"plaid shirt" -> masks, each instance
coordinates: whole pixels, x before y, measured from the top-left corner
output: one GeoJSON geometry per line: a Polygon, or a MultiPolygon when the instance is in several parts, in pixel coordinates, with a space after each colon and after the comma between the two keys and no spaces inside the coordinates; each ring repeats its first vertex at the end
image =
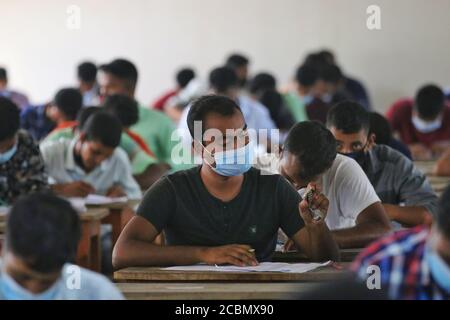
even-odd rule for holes
{"type": "Polygon", "coordinates": [[[430,272],[429,267],[424,257],[425,247],[429,234],[429,230],[420,226],[413,229],[394,233],[372,244],[361,253],[354,262],[351,268],[358,276],[361,280],[366,281],[368,277],[367,268],[372,265],[379,266],[381,273],[381,287],[388,292],[390,298],[395,299],[420,300],[432,300],[450,299],[450,293],[439,287],[430,272]]]}

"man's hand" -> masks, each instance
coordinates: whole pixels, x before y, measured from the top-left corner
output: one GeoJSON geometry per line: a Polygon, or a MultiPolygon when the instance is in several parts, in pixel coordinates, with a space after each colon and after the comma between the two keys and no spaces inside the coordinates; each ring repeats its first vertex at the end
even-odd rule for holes
{"type": "Polygon", "coordinates": [[[111,187],[110,187],[106,193],[106,196],[109,197],[121,197],[126,196],[126,194],[122,188],[123,187],[117,186],[119,185],[115,185],[111,187]]]}
{"type": "Polygon", "coordinates": [[[421,161],[432,160],[433,158],[433,154],[431,150],[430,150],[422,144],[420,143],[416,143],[408,146],[411,152],[412,156],[414,160],[421,161]]]}
{"type": "Polygon", "coordinates": [[[243,267],[246,266],[254,266],[258,265],[253,249],[247,245],[242,245],[232,244],[234,245],[229,245],[217,247],[205,248],[202,251],[201,256],[201,260],[206,263],[210,265],[216,265],[230,264],[243,267]]]}
{"type": "MultiPolygon", "coordinates": [[[[299,207],[299,212],[301,216],[305,223],[305,226],[317,225],[323,223],[328,211],[329,201],[324,194],[320,193],[320,187],[314,183],[308,184],[308,188],[312,188],[315,191],[310,204],[304,199],[300,202],[299,207]],[[318,220],[314,219],[310,210],[310,208],[316,210],[320,210],[322,214],[322,218],[318,220]]],[[[283,252],[286,252],[296,250],[295,245],[292,239],[290,239],[283,245],[283,252]]]]}
{"type": "Polygon", "coordinates": [[[300,214],[304,221],[306,226],[319,223],[324,220],[327,214],[329,205],[329,201],[323,193],[322,195],[320,188],[317,184],[313,183],[309,183],[307,188],[314,190],[314,192],[311,200],[308,204],[307,198],[302,200],[299,205],[299,210],[300,214]],[[315,210],[320,210],[322,218],[319,220],[314,220],[310,209],[315,210]]]}
{"type": "Polygon", "coordinates": [[[95,190],[93,186],[85,182],[81,181],[77,181],[75,182],[70,183],[55,185],[54,189],[56,193],[67,197],[85,197],[92,193],[95,193],[95,190]]]}

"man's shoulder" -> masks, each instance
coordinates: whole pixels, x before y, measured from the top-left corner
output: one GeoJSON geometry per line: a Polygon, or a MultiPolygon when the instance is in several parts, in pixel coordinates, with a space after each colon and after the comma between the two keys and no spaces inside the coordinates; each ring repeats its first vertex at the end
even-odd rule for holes
{"type": "Polygon", "coordinates": [[[388,113],[393,113],[391,114],[402,116],[411,115],[412,113],[414,102],[411,98],[403,98],[401,99],[396,101],[389,109],[388,113]]]}
{"type": "Polygon", "coordinates": [[[144,118],[145,119],[152,119],[156,122],[164,124],[168,124],[172,125],[172,122],[168,116],[161,112],[141,105],[140,107],[139,105],[139,111],[140,117],[144,118]]]}
{"type": "Polygon", "coordinates": [[[96,300],[109,299],[122,299],[123,297],[115,285],[107,278],[103,275],[73,264],[66,264],[63,269],[63,280],[65,285],[71,283],[74,287],[74,291],[78,295],[77,299],[92,299],[96,300]],[[79,285],[79,288],[74,286],[79,285]],[[77,280],[80,279],[77,284],[77,280]]]}
{"type": "Polygon", "coordinates": [[[372,150],[372,155],[376,157],[376,159],[380,164],[382,166],[388,163],[398,166],[410,163],[412,161],[408,159],[408,158],[398,151],[386,145],[375,145],[372,150]]]}

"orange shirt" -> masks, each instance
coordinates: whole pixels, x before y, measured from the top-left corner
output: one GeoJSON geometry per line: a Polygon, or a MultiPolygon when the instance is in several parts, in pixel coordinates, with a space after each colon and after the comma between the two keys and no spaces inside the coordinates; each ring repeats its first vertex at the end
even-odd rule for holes
{"type": "Polygon", "coordinates": [[[156,158],[154,154],[150,149],[141,136],[134,132],[128,129],[125,129],[125,133],[134,141],[149,155],[156,158]]]}

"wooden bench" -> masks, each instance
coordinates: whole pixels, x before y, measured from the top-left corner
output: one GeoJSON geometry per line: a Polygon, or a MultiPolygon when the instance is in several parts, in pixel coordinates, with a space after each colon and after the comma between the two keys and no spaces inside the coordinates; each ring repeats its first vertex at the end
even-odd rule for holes
{"type": "Polygon", "coordinates": [[[243,285],[242,283],[182,283],[165,282],[161,283],[117,283],[116,285],[126,298],[132,300],[265,300],[288,299],[295,299],[294,294],[308,292],[317,287],[318,283],[247,283],[243,285]]]}
{"type": "Polygon", "coordinates": [[[101,220],[108,215],[108,210],[101,208],[89,208],[86,213],[80,213],[81,225],[81,238],[78,246],[77,257],[77,264],[83,267],[99,272],[101,271],[101,241],[100,234],[101,220]]]}
{"type": "Polygon", "coordinates": [[[112,229],[112,246],[114,246],[120,234],[125,226],[134,215],[133,207],[139,204],[140,200],[130,200],[125,203],[115,203],[104,205],[89,205],[88,208],[98,208],[107,209],[109,213],[102,219],[102,224],[110,224],[112,229]]]}

